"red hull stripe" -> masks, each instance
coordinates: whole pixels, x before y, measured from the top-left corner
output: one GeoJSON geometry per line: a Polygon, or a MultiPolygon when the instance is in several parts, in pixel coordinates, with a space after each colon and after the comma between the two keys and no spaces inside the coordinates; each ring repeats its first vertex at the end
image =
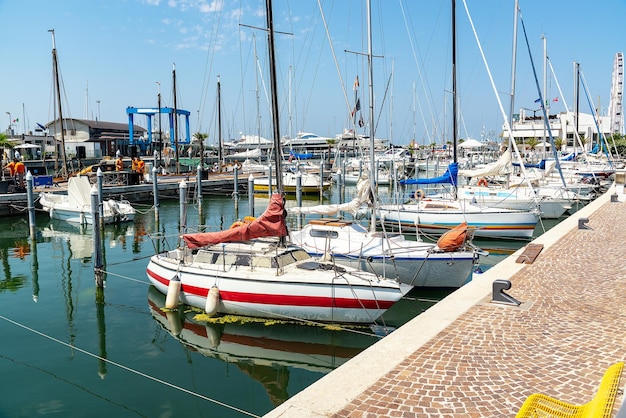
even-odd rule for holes
{"type": "MultiPolygon", "coordinates": [[[[247,303],[265,305],[304,306],[327,308],[353,309],[357,308],[364,309],[389,309],[396,301],[367,299],[343,298],[317,296],[268,294],[241,292],[224,291],[220,288],[220,299],[224,301],[240,303],[247,303]]],[[[181,284],[181,291],[184,293],[206,298],[209,289],[181,284]]],[[[166,286],[169,286],[169,279],[161,276],[148,269],[147,274],[154,279],[166,286]]]]}

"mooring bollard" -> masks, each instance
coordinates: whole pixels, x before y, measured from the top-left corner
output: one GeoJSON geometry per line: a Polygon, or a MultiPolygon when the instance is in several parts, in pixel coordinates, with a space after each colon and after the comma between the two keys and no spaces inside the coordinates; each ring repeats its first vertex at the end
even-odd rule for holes
{"type": "Polygon", "coordinates": [[[248,178],[248,195],[249,211],[249,215],[253,217],[255,216],[254,213],[255,213],[254,208],[254,177],[251,173],[248,178]]]}
{"type": "Polygon", "coordinates": [[[99,223],[99,228],[104,228],[104,218],[103,195],[103,174],[100,168],[98,168],[97,173],[97,182],[98,198],[99,204],[98,209],[100,222],[99,223]]]}
{"type": "Polygon", "coordinates": [[[33,194],[33,176],[29,170],[26,175],[27,202],[27,206],[29,222],[29,230],[31,238],[35,238],[36,234],[35,211],[34,201],[33,194]]]}
{"type": "Polygon", "coordinates": [[[187,190],[188,186],[185,180],[181,180],[179,188],[179,197],[180,219],[180,227],[179,229],[181,234],[185,233],[186,229],[186,224],[187,202],[187,190]]]}
{"type": "Polygon", "coordinates": [[[94,273],[95,283],[97,288],[103,288],[104,285],[102,268],[103,266],[102,246],[100,230],[98,226],[100,222],[99,217],[99,212],[98,205],[99,207],[98,191],[96,187],[92,187],[91,194],[91,210],[93,234],[94,252],[94,273]]]}
{"type": "Polygon", "coordinates": [[[153,196],[153,203],[155,211],[155,220],[158,224],[159,218],[159,206],[158,183],[157,177],[158,168],[155,166],[153,166],[152,170],[152,174],[153,196]]]}

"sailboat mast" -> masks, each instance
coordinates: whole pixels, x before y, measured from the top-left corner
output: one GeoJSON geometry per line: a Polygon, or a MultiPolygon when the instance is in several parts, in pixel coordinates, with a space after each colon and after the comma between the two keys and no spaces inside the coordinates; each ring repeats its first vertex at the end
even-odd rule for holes
{"type": "Polygon", "coordinates": [[[173,77],[173,92],[174,114],[173,112],[174,120],[174,132],[175,150],[176,172],[178,174],[180,174],[179,150],[178,137],[178,126],[177,103],[177,97],[176,90],[177,92],[176,81],[176,75],[175,64],[173,64],[173,69],[172,73],[173,77]]]}
{"type": "Polygon", "coordinates": [[[268,33],[268,43],[269,61],[272,111],[273,129],[275,156],[276,178],[276,185],[278,193],[283,194],[282,157],[280,139],[279,111],[277,89],[276,62],[275,57],[274,34],[272,4],[272,0],[266,0],[266,10],[268,33]]]}
{"type": "Polygon", "coordinates": [[[453,122],[452,126],[453,128],[453,162],[457,164],[457,145],[458,139],[457,116],[457,97],[456,62],[457,54],[456,49],[457,45],[456,34],[456,0],[452,0],[452,71],[452,92],[453,122]]]}
{"type": "MultiPolygon", "coordinates": [[[[52,33],[52,41],[53,47],[52,51],[54,76],[57,102],[60,125],[61,147],[62,161],[63,165],[61,171],[61,175],[64,179],[67,178],[67,160],[65,150],[65,138],[63,126],[63,119],[61,97],[60,80],[58,68],[58,59],[54,33],[55,35],[54,29],[48,31],[52,33]]],[[[58,172],[58,151],[55,145],[55,172],[58,172]]]]}
{"type": "Polygon", "coordinates": [[[219,167],[220,167],[219,171],[221,172],[221,168],[224,167],[223,144],[222,130],[221,111],[221,86],[220,77],[218,74],[217,89],[217,107],[218,129],[218,155],[219,167]]]}
{"type": "MultiPolygon", "coordinates": [[[[377,167],[375,159],[375,152],[374,148],[375,142],[374,103],[373,78],[372,49],[371,7],[371,0],[367,0],[367,20],[368,42],[368,75],[369,81],[368,85],[369,91],[369,108],[370,130],[369,152],[370,168],[370,190],[371,196],[375,196],[375,179],[377,172],[377,167]]],[[[375,199],[372,199],[372,214],[370,224],[370,229],[373,233],[376,229],[375,199]]]]}
{"type": "Polygon", "coordinates": [[[513,123],[513,116],[515,112],[515,95],[516,67],[517,45],[518,22],[519,4],[519,0],[515,0],[515,5],[513,31],[512,59],[511,72],[511,86],[510,97],[509,120],[509,128],[512,129],[513,123]]]}

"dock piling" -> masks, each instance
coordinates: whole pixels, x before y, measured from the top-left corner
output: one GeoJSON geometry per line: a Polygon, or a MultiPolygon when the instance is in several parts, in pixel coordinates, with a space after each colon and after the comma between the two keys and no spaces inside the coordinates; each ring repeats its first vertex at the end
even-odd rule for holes
{"type": "Polygon", "coordinates": [[[27,206],[29,221],[29,229],[31,238],[35,238],[36,232],[35,214],[35,210],[33,194],[33,176],[29,170],[26,175],[27,200],[27,206]]]}
{"type": "Polygon", "coordinates": [[[99,215],[99,200],[97,187],[92,187],[91,194],[91,211],[93,232],[94,254],[94,269],[95,283],[97,288],[103,288],[104,284],[102,268],[103,266],[102,243],[101,238],[101,230],[98,226],[100,222],[99,215]]]}
{"type": "Polygon", "coordinates": [[[233,196],[235,203],[235,211],[238,212],[239,208],[238,206],[239,202],[239,198],[238,185],[239,181],[238,180],[238,168],[236,165],[234,168],[234,177],[233,192],[233,196]]]}
{"type": "Polygon", "coordinates": [[[186,232],[186,222],[187,204],[188,206],[187,197],[187,190],[188,186],[185,180],[181,180],[179,188],[179,196],[180,218],[180,233],[182,234],[186,232]]]}
{"type": "Polygon", "coordinates": [[[248,178],[248,195],[249,211],[249,215],[253,217],[255,216],[254,213],[254,177],[251,173],[248,178]]]}
{"type": "Polygon", "coordinates": [[[96,173],[97,179],[98,202],[99,202],[98,208],[100,224],[100,228],[104,228],[104,223],[103,192],[103,174],[100,167],[99,167],[96,173]]]}
{"type": "Polygon", "coordinates": [[[198,165],[196,173],[196,198],[198,206],[199,218],[202,218],[202,213],[203,209],[202,206],[203,202],[202,187],[202,166],[198,165]]]}
{"type": "Polygon", "coordinates": [[[153,203],[155,210],[155,220],[158,224],[159,216],[159,206],[158,183],[158,174],[157,176],[158,168],[155,166],[153,166],[152,170],[152,174],[153,196],[153,203]]]}

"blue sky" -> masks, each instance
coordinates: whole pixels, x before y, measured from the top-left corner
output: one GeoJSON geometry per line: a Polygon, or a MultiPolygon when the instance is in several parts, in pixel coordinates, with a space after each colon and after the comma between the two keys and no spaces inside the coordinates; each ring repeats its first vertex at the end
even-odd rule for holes
{"type": "MultiPolygon", "coordinates": [[[[226,139],[239,137],[240,133],[256,134],[259,114],[262,135],[271,139],[266,40],[265,28],[265,3],[261,0],[178,0],[34,1],[0,0],[2,60],[0,71],[0,127],[7,129],[10,113],[18,133],[34,129],[36,123],[47,123],[54,118],[50,29],[54,29],[62,79],[64,117],[97,119],[114,122],[127,122],[126,107],[156,107],[159,88],[163,106],[173,107],[172,68],[176,64],[177,107],[191,111],[191,130],[209,134],[209,143],[217,140],[216,91],[218,74],[221,82],[223,135],[226,139]],[[258,57],[258,66],[254,54],[255,43],[258,57]]],[[[362,119],[369,122],[366,22],[364,0],[320,0],[321,10],[316,0],[273,0],[276,38],[281,127],[282,136],[307,131],[330,137],[349,127],[349,112],[354,103],[353,83],[358,74],[362,119]]],[[[451,137],[451,32],[449,0],[372,0],[373,82],[377,138],[391,138],[394,143],[407,144],[414,136],[418,143],[440,142],[451,137]]],[[[548,55],[557,77],[549,79],[546,97],[553,99],[551,113],[564,111],[564,100],[573,108],[573,61],[579,62],[592,100],[605,113],[609,104],[614,53],[624,51],[626,39],[626,2],[622,0],[520,0],[520,7],[540,85],[543,86],[543,34],[546,38],[548,55]],[[557,80],[565,97],[557,91],[557,80]]],[[[457,0],[458,86],[461,118],[460,137],[480,138],[482,130],[491,136],[499,134],[503,120],[462,1],[457,0]]],[[[506,113],[509,107],[514,0],[466,0],[506,113]]],[[[538,95],[521,25],[519,29],[515,108],[535,109],[538,95]]],[[[139,116],[134,122],[146,127],[146,120],[139,116]]],[[[590,109],[582,97],[581,112],[590,109]]],[[[358,131],[369,132],[368,124],[358,131]]]]}

